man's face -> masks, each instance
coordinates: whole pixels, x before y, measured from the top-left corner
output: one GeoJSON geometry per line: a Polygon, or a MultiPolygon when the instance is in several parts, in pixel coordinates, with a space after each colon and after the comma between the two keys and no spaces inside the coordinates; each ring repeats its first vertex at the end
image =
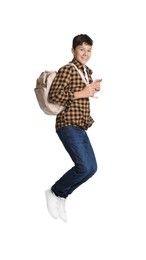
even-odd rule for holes
{"type": "Polygon", "coordinates": [[[72,53],[73,53],[75,59],[83,65],[85,65],[90,58],[91,56],[92,46],[91,46],[87,44],[83,43],[82,45],[78,45],[75,49],[72,49],[72,53]]]}

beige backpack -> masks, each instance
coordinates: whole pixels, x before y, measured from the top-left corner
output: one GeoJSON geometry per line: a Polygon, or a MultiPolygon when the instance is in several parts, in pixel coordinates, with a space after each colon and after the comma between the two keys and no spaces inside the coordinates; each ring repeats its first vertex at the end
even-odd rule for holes
{"type": "Polygon", "coordinates": [[[48,95],[52,82],[56,75],[57,74],[56,71],[45,71],[41,73],[41,74],[36,81],[36,86],[34,90],[35,92],[38,103],[43,112],[48,115],[56,115],[61,112],[64,108],[62,105],[52,103],[48,101],[48,95]]]}
{"type": "MultiPolygon", "coordinates": [[[[56,71],[43,71],[40,76],[37,78],[36,82],[36,86],[34,90],[35,92],[38,103],[43,112],[48,115],[56,115],[60,113],[65,107],[59,104],[53,103],[52,104],[49,100],[48,102],[48,95],[52,82],[55,77],[57,73],[56,71]]],[[[87,84],[86,80],[85,80],[84,76],[80,70],[78,70],[78,68],[72,63],[68,63],[76,68],[85,84],[87,84]]]]}

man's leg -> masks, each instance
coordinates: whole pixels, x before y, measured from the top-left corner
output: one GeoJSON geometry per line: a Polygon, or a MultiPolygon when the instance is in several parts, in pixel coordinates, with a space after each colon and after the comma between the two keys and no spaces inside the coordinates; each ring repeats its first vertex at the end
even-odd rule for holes
{"type": "Polygon", "coordinates": [[[56,194],[54,195],[59,196],[65,198],[70,194],[78,187],[83,183],[89,179],[96,171],[97,169],[97,165],[94,153],[88,137],[86,131],[78,127],[72,126],[66,126],[68,127],[63,127],[58,129],[57,133],[65,148],[74,162],[74,167],[73,167],[68,171],[52,186],[52,191],[56,194]]]}

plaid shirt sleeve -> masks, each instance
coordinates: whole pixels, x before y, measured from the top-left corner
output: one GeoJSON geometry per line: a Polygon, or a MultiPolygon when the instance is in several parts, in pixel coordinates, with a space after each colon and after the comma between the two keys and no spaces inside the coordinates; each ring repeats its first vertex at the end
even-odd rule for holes
{"type": "Polygon", "coordinates": [[[74,99],[74,91],[71,90],[70,86],[71,70],[69,66],[65,66],[61,68],[60,68],[56,76],[53,81],[50,89],[48,98],[50,102],[58,103],[64,106],[65,106],[74,99]]]}

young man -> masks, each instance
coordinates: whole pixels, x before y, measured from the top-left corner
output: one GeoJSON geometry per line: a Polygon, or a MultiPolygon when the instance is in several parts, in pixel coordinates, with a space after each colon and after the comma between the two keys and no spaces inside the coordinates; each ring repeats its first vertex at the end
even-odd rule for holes
{"type": "Polygon", "coordinates": [[[93,175],[97,170],[97,165],[94,152],[86,131],[93,123],[94,121],[90,115],[90,106],[89,97],[93,97],[96,92],[100,91],[100,84],[101,80],[95,80],[93,81],[91,76],[92,72],[86,65],[91,56],[93,41],[87,34],[80,34],[73,38],[72,48],[73,58],[70,63],[60,68],[52,84],[49,94],[49,101],[63,105],[66,108],[56,116],[56,131],[67,152],[68,152],[74,164],[74,166],[70,169],[45,192],[46,194],[47,204],[48,210],[52,217],[56,218],[60,217],[65,222],[67,221],[67,217],[65,207],[66,198],[76,189],[93,175]],[[76,68],[71,63],[73,63],[84,75],[87,83],[85,84],[76,68]]]}

